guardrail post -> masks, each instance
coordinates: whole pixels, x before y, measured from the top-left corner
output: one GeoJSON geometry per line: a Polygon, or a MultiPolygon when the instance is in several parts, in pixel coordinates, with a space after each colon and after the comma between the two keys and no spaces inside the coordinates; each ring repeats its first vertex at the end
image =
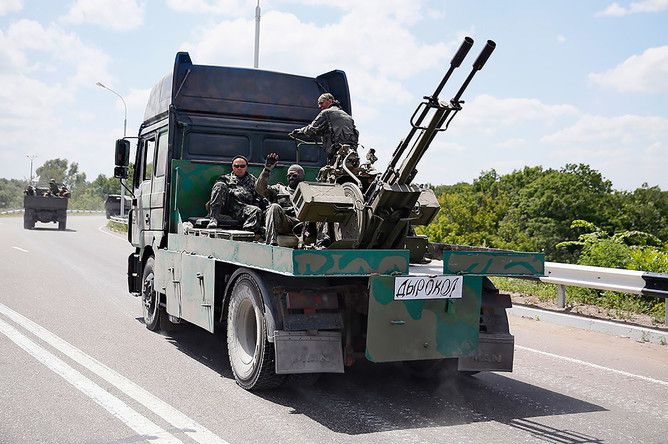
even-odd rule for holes
{"type": "Polygon", "coordinates": [[[557,291],[556,304],[559,309],[564,309],[565,307],[566,293],[566,286],[562,285],[557,285],[556,288],[557,291]]]}

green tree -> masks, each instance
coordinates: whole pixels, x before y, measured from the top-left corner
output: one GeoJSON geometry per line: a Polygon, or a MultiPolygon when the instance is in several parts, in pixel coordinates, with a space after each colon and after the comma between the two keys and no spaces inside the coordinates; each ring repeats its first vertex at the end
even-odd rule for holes
{"type": "Polygon", "coordinates": [[[0,209],[5,210],[15,210],[23,207],[23,197],[24,191],[27,185],[27,181],[12,179],[8,179],[0,178],[0,209]]]}
{"type": "Polygon", "coordinates": [[[662,191],[658,186],[650,187],[645,183],[639,188],[632,192],[616,192],[615,197],[614,212],[609,215],[612,222],[616,230],[636,230],[652,234],[658,237],[664,241],[668,241],[668,191],[662,191]]]}
{"type": "Polygon", "coordinates": [[[564,250],[557,250],[555,245],[569,236],[571,221],[578,219],[586,219],[598,225],[606,226],[608,222],[605,217],[606,209],[609,205],[612,188],[611,182],[603,178],[600,173],[583,164],[577,165],[569,164],[560,170],[531,170],[530,175],[533,180],[524,181],[516,179],[510,183],[525,185],[518,189],[514,188],[509,209],[499,225],[499,233],[509,248],[533,251],[544,251],[548,260],[567,261],[574,259],[564,250]]]}
{"type": "Polygon", "coordinates": [[[64,183],[65,181],[68,165],[68,161],[65,159],[56,158],[58,159],[51,159],[44,162],[41,166],[36,169],[36,174],[39,178],[38,182],[38,186],[47,186],[50,180],[54,180],[58,183],[64,183]]]}

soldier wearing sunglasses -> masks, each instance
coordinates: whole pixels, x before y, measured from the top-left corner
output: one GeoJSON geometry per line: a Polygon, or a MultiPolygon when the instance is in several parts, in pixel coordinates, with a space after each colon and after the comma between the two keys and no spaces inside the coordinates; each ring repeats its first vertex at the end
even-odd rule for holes
{"type": "Polygon", "coordinates": [[[255,191],[256,178],[248,172],[248,160],[243,156],[237,156],[232,161],[232,172],[219,177],[212,188],[210,201],[207,203],[209,223],[207,228],[216,228],[226,215],[240,222],[244,230],[251,231],[257,234],[261,234],[262,211],[260,207],[263,198],[255,191]]]}

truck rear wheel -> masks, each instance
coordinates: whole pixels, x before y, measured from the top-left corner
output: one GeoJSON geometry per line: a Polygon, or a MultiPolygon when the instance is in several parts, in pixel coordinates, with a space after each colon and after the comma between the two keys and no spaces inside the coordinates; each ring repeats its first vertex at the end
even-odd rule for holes
{"type": "Polygon", "coordinates": [[[32,215],[27,215],[27,213],[24,217],[24,229],[33,229],[35,224],[34,220],[32,219],[32,215]]]}
{"type": "Polygon", "coordinates": [[[266,323],[264,314],[260,288],[254,278],[248,274],[241,274],[237,279],[231,292],[228,312],[227,333],[227,340],[230,365],[238,385],[247,390],[256,390],[276,388],[284,382],[286,376],[275,374],[275,360],[273,344],[268,341],[266,323]]]}
{"type": "Polygon", "coordinates": [[[58,220],[58,230],[65,230],[66,228],[66,220],[65,218],[58,220]]]}
{"type": "Polygon", "coordinates": [[[160,294],[155,290],[154,285],[155,280],[154,277],[154,259],[151,255],[145,263],[142,279],[142,307],[144,322],[147,328],[152,331],[157,331],[160,327],[160,294]]]}

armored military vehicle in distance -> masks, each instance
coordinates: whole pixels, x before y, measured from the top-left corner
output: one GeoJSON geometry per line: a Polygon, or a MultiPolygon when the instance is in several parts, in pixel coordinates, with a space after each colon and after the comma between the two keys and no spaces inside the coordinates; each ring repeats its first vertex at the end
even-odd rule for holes
{"type": "MultiPolygon", "coordinates": [[[[499,293],[488,276],[542,276],[545,262],[542,254],[428,243],[426,237],[416,235],[413,226],[430,224],[440,207],[432,190],[412,184],[417,165],[437,133],[444,130],[462,107],[461,95],[475,73],[480,70],[496,45],[489,40],[465,81],[451,100],[443,102],[437,97],[474,42],[466,38],[434,93],[422,102],[412,117],[409,133],[394,151],[384,175],[351,160],[358,147],[342,146],[335,165],[328,165],[324,150],[316,144],[298,144],[287,136],[294,129],[309,124],[317,114],[316,98],[325,91],[333,94],[347,113],[352,114],[346,73],[336,70],[313,78],[261,70],[195,65],[187,53],[177,53],[173,71],[152,89],[138,136],[128,238],[134,249],[128,258],[128,291],[141,298],[145,327],[157,331],[163,323],[187,321],[208,331],[226,330],[230,365],[237,383],[246,390],[277,388],[291,374],[298,382],[300,374],[341,373],[357,361],[400,362],[415,376],[437,375],[444,367],[454,366],[459,372],[512,371],[514,339],[509,330],[506,310],[511,304],[510,297],[499,293]],[[269,153],[278,153],[281,164],[273,169],[272,180],[282,180],[290,163],[299,163],[306,171],[306,181],[299,184],[292,201],[302,225],[332,224],[333,242],[325,248],[309,241],[303,231],[299,239],[274,246],[255,241],[255,235],[235,227],[208,229],[201,226],[214,181],[231,170],[231,161],[237,154],[247,157],[251,173],[258,176],[269,153]]],[[[123,139],[116,141],[114,177],[127,179],[131,142],[123,139]]]]}
{"type": "Polygon", "coordinates": [[[36,195],[24,195],[24,229],[33,229],[36,222],[49,223],[58,223],[58,230],[65,230],[67,222],[67,213],[69,198],[56,196],[44,196],[48,189],[36,188],[36,195]]]}
{"type": "MultiPolygon", "coordinates": [[[[106,218],[108,219],[114,216],[120,216],[120,204],[122,196],[113,194],[114,195],[108,195],[105,201],[105,208],[106,218]]],[[[124,196],[123,195],[125,205],[124,208],[124,214],[127,216],[129,212],[132,207],[132,199],[128,196],[124,196]]]]}

